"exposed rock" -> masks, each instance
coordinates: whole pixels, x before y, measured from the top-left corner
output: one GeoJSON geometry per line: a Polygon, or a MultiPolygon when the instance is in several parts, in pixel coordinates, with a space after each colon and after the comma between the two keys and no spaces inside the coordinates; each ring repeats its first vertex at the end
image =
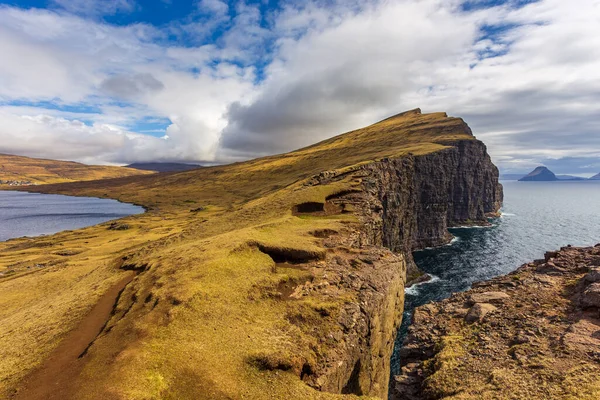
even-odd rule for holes
{"type": "Polygon", "coordinates": [[[487,314],[498,309],[491,304],[485,303],[477,303],[471,307],[465,318],[466,323],[480,322],[484,319],[487,314]]]}
{"type": "MultiPolygon", "coordinates": [[[[583,293],[581,300],[581,304],[585,307],[600,307],[600,282],[590,284],[587,288],[583,293]]],[[[587,282],[587,275],[585,279],[587,282]]]]}
{"type": "Polygon", "coordinates": [[[472,303],[499,303],[511,297],[503,292],[498,291],[494,292],[490,291],[491,292],[475,293],[470,296],[470,298],[472,303]]]}
{"type": "Polygon", "coordinates": [[[513,273],[473,285],[474,289],[428,305],[426,310],[418,308],[400,353],[401,359],[401,375],[395,378],[395,386],[391,396],[394,400],[407,399],[431,400],[459,395],[462,400],[489,399],[543,399],[597,398],[600,369],[600,284],[597,280],[600,246],[586,248],[566,247],[557,252],[547,253],[545,259],[523,265],[513,273]],[[477,300],[465,316],[457,311],[477,300]],[[496,299],[494,305],[478,301],[496,299]]]}

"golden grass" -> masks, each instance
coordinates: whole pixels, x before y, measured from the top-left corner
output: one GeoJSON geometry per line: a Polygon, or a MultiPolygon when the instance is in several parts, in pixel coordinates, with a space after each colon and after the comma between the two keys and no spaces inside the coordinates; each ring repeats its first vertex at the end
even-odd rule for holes
{"type": "Polygon", "coordinates": [[[351,214],[328,216],[293,216],[292,206],[305,202],[325,202],[327,196],[361,185],[351,174],[336,183],[315,186],[307,184],[311,177],[325,170],[349,171],[381,158],[438,151],[458,140],[473,140],[462,120],[431,114],[408,113],[291,153],[234,164],[179,173],[41,186],[26,190],[113,198],[147,206],[149,213],[124,219],[131,229],[122,231],[107,230],[107,224],[35,239],[19,239],[0,244],[0,310],[0,395],[10,392],[30,369],[39,364],[97,300],[122,274],[121,264],[146,268],[123,292],[114,316],[109,322],[110,334],[102,335],[90,349],[82,375],[72,378],[80,399],[106,397],[134,399],[218,399],[222,398],[281,399],[340,398],[308,387],[298,377],[304,363],[314,363],[329,350],[325,338],[337,324],[334,317],[344,302],[353,301],[353,294],[331,299],[312,295],[288,302],[271,295],[281,282],[299,282],[319,278],[319,269],[275,268],[271,258],[259,250],[260,246],[310,254],[318,258],[328,250],[310,232],[321,229],[341,231],[358,220],[351,214]],[[275,371],[260,365],[276,365],[275,371]],[[324,308],[331,317],[321,315],[324,308]]]}
{"type": "Polygon", "coordinates": [[[0,154],[0,180],[7,181],[28,181],[34,184],[44,184],[61,183],[77,181],[84,181],[152,174],[152,172],[146,171],[142,171],[130,168],[109,166],[94,166],[71,162],[41,159],[32,158],[20,156],[0,154]]]}

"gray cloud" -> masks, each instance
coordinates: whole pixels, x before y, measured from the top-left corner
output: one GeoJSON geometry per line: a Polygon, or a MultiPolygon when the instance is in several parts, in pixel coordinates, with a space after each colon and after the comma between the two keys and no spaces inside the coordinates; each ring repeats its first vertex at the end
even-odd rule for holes
{"type": "Polygon", "coordinates": [[[117,75],[106,78],[101,84],[100,88],[109,95],[126,99],[134,99],[139,96],[145,94],[158,91],[164,89],[164,84],[149,73],[141,73],[133,75],[117,75]]]}

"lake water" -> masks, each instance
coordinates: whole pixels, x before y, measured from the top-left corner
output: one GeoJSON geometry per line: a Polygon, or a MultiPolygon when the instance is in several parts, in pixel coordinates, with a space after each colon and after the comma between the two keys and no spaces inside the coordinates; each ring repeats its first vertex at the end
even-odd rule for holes
{"type": "Polygon", "coordinates": [[[0,241],[26,236],[35,236],[54,233],[66,230],[71,230],[89,226],[135,214],[139,214],[145,212],[142,207],[121,203],[115,200],[82,197],[62,196],[10,191],[0,191],[0,241]]]}
{"type": "MultiPolygon", "coordinates": [[[[575,246],[588,246],[600,243],[600,182],[589,181],[577,182],[529,182],[503,181],[505,195],[502,217],[493,221],[493,226],[486,228],[451,229],[456,238],[452,244],[435,249],[414,252],[415,263],[434,278],[430,282],[407,289],[403,321],[396,343],[396,350],[400,348],[411,320],[412,310],[421,305],[449,297],[454,292],[468,290],[473,282],[487,279],[511,272],[523,264],[543,257],[544,253],[571,244],[575,246]]],[[[392,375],[399,373],[399,360],[395,351],[392,360],[392,375]]]]}

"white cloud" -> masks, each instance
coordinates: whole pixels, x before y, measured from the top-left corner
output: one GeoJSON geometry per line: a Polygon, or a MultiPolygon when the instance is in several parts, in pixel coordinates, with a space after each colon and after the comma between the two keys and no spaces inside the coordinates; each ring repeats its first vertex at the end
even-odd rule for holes
{"type": "MultiPolygon", "coordinates": [[[[517,8],[513,4],[462,12],[459,0],[319,1],[291,3],[275,13],[261,15],[259,7],[242,2],[233,10],[220,0],[202,0],[198,7],[213,18],[170,25],[162,30],[142,24],[118,27],[63,13],[0,7],[0,53],[6,56],[0,64],[0,99],[94,104],[102,112],[79,116],[93,125],[76,125],[77,113],[3,106],[0,115],[0,151],[11,150],[44,155],[46,138],[67,143],[46,156],[113,162],[158,158],[164,159],[225,161],[292,149],[419,105],[426,111],[445,111],[465,118],[502,167],[509,169],[563,157],[588,159],[598,154],[591,150],[600,146],[600,0],[578,0],[577,7],[560,0],[543,0],[517,8]],[[136,120],[152,117],[169,118],[168,140],[130,133],[136,120]],[[38,118],[25,124],[41,139],[26,145],[15,138],[16,125],[24,116],[38,118]],[[171,45],[164,39],[170,34],[192,35],[196,47],[171,45]],[[205,40],[218,25],[227,31],[214,43],[205,40]]],[[[100,3],[81,1],[78,6],[100,3]]]]}
{"type": "Polygon", "coordinates": [[[52,4],[71,13],[95,17],[109,15],[113,15],[120,12],[130,12],[134,10],[136,5],[135,0],[51,0],[52,4]]]}

